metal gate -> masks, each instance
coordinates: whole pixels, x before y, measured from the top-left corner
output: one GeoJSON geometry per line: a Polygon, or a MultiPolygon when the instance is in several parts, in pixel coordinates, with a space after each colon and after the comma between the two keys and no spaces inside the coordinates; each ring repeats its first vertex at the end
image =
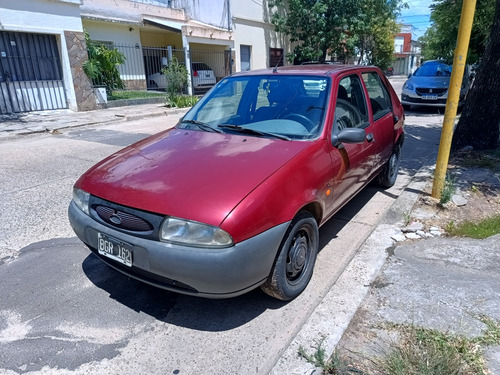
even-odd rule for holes
{"type": "Polygon", "coordinates": [[[56,39],[54,35],[0,31],[0,114],[68,108],[62,75],[59,53],[56,39]]]}

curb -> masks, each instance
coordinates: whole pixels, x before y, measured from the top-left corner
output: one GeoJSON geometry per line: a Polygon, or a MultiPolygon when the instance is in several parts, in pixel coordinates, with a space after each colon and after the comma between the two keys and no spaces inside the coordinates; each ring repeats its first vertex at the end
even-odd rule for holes
{"type": "Polygon", "coordinates": [[[298,355],[299,348],[303,347],[307,352],[311,352],[311,346],[321,342],[327,357],[334,352],[338,344],[371,288],[372,284],[385,264],[388,254],[397,245],[390,237],[397,232],[395,225],[402,222],[404,212],[410,212],[424,188],[431,174],[432,167],[428,167],[425,161],[422,168],[413,176],[400,195],[391,205],[370,235],[360,247],[356,254],[307,320],[290,344],[286,347],[269,374],[276,375],[286,373],[290,375],[298,375],[320,373],[321,369],[316,368],[298,355]]]}

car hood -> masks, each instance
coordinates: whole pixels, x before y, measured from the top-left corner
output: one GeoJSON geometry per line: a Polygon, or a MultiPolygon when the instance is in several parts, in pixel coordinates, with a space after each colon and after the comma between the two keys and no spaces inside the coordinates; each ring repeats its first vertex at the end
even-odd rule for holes
{"type": "Polygon", "coordinates": [[[303,150],[311,142],[289,141],[178,129],[173,129],[151,137],[114,154],[93,167],[78,180],[75,186],[104,199],[123,205],[147,211],[174,216],[215,225],[219,225],[237,204],[268,177],[285,163],[303,150]]]}
{"type": "Polygon", "coordinates": [[[450,81],[450,76],[413,76],[407,81],[416,87],[433,88],[448,88],[450,81]]]}

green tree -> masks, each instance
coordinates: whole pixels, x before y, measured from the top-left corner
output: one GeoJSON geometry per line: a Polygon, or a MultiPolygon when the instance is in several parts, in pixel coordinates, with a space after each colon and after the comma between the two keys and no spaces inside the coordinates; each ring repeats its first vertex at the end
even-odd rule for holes
{"type": "Polygon", "coordinates": [[[392,60],[393,46],[393,37],[397,30],[395,21],[401,0],[270,0],[269,5],[271,9],[271,20],[275,27],[276,31],[287,34],[292,42],[298,42],[288,60],[298,62],[312,60],[324,61],[327,55],[352,56],[356,50],[367,55],[371,63],[376,64],[384,68],[388,66],[392,60]]]}
{"type": "MultiPolygon", "coordinates": [[[[432,25],[420,39],[422,46],[422,54],[425,60],[434,59],[444,59],[450,62],[452,61],[456,43],[463,0],[434,0],[431,6],[431,17],[432,25]]],[[[477,0],[473,27],[469,46],[468,61],[471,63],[476,62],[484,52],[492,24],[495,11],[495,0],[477,0]]]]}
{"type": "Polygon", "coordinates": [[[395,20],[400,7],[398,0],[361,0],[360,7],[349,29],[356,41],[355,46],[360,55],[358,63],[361,63],[362,58],[367,57],[369,64],[376,65],[383,69],[387,68],[392,64],[394,48],[394,35],[400,30],[395,20]]]}
{"type": "Polygon", "coordinates": [[[83,69],[86,74],[94,85],[105,85],[107,94],[111,95],[113,90],[125,88],[117,67],[125,62],[125,56],[115,48],[111,49],[101,43],[90,40],[89,34],[85,31],[85,37],[88,55],[88,60],[83,63],[83,69]]]}
{"type": "Polygon", "coordinates": [[[346,27],[356,14],[357,6],[361,0],[270,0],[269,5],[271,9],[271,21],[275,26],[276,31],[287,34],[292,42],[298,42],[289,60],[298,62],[310,60],[324,61],[328,53],[342,55],[352,53],[354,45],[346,27]]]}
{"type": "Polygon", "coordinates": [[[471,146],[477,150],[482,150],[493,149],[499,146],[500,126],[500,105],[497,104],[500,97],[500,0],[496,0],[496,5],[493,20],[485,50],[482,56],[473,87],[465,104],[458,124],[453,136],[452,145],[452,149],[459,149],[466,146],[471,146]]]}

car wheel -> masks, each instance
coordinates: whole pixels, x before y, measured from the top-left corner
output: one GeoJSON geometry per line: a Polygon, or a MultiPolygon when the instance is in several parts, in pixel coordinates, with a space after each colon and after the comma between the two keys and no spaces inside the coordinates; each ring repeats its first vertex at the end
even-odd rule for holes
{"type": "Polygon", "coordinates": [[[401,147],[399,144],[395,146],[393,151],[389,159],[386,163],[384,167],[378,176],[378,184],[385,188],[389,188],[393,186],[396,180],[398,174],[400,162],[401,147]]]}
{"type": "Polygon", "coordinates": [[[297,297],[307,286],[311,278],[313,271],[319,244],[319,235],[317,222],[312,215],[306,212],[300,212],[291,223],[282,242],[279,252],[270,275],[264,285],[261,286],[262,290],[267,294],[280,300],[287,301],[297,297]]]}

